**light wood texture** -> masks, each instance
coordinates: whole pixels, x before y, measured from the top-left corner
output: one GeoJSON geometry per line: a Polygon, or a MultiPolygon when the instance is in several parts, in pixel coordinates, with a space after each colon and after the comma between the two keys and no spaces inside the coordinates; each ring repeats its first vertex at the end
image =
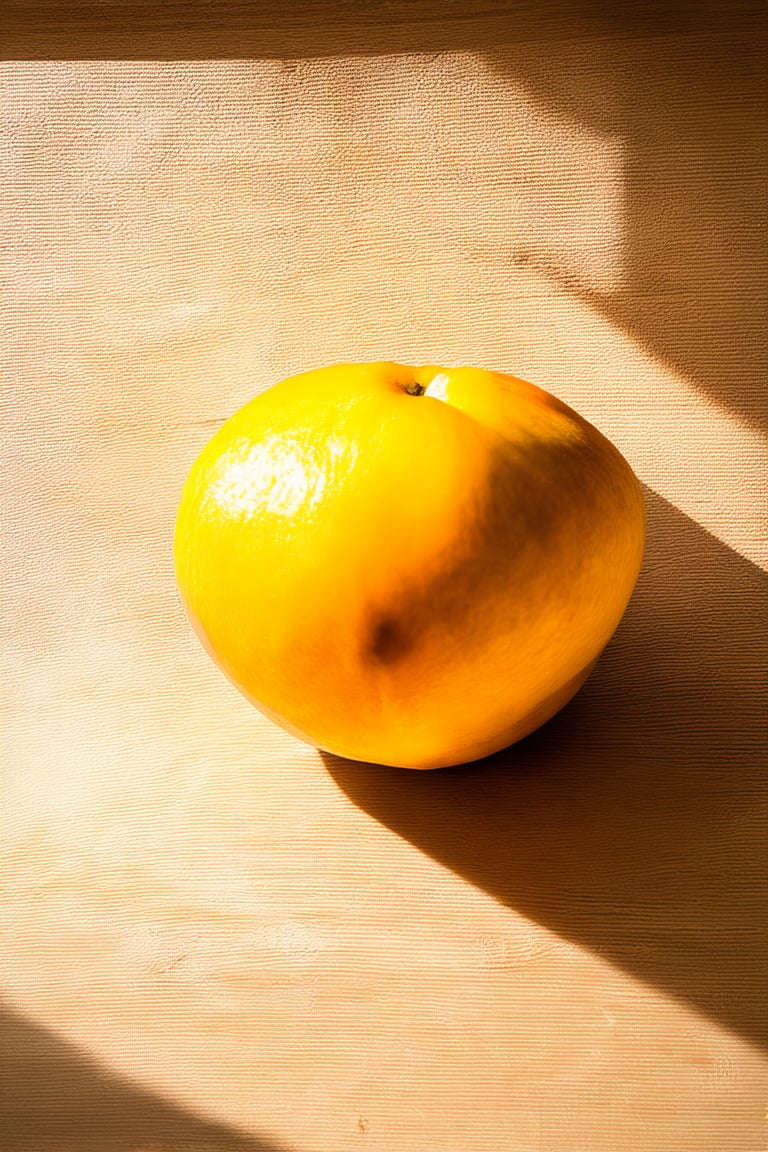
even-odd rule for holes
{"type": "Polygon", "coordinates": [[[763,60],[756,7],[608,5],[394,4],[100,6],[12,6],[2,76],[6,364],[3,466],[4,852],[3,1152],[353,1152],[756,1152],[765,1145],[765,694],[766,618],[763,60]],[[617,635],[577,700],[535,736],[486,763],[416,775],[326,759],[270,726],[229,687],[195,642],[176,599],[170,548],[178,491],[193,457],[221,421],[258,390],[292,372],[336,360],[474,363],[520,373],[578,407],[621,447],[647,487],[650,533],[643,578],[617,635]]]}

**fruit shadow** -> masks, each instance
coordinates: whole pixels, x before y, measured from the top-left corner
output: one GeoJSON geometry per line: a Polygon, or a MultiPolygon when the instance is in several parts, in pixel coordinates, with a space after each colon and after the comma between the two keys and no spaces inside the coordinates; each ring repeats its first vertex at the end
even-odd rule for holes
{"type": "MultiPolygon", "coordinates": [[[[108,0],[98,8],[16,0],[7,7],[1,56],[6,59],[177,60],[252,59],[285,61],[284,81],[291,84],[296,60],[419,53],[427,70],[441,53],[474,53],[564,120],[620,145],[622,283],[614,290],[597,293],[565,277],[565,287],[587,300],[660,359],[753,426],[766,427],[764,229],[766,136],[764,124],[765,27],[762,3],[687,5],[661,0],[642,5],[609,5],[600,0],[562,0],[556,5],[493,4],[480,7],[408,0],[341,5],[332,0],[304,0],[292,5],[265,0],[256,5],[188,3],[165,10],[156,0],[139,0],[131,7],[108,0]]],[[[519,234],[502,245],[491,239],[483,258],[506,265],[537,260],[537,239],[516,225],[519,234]]],[[[455,220],[456,248],[471,261],[478,233],[455,220]]],[[[479,139],[477,154],[470,149],[456,159],[471,173],[488,141],[479,139]]],[[[506,140],[497,124],[489,131],[502,154],[506,140]]],[[[560,283],[564,271],[546,264],[540,270],[560,283]]],[[[354,152],[356,125],[349,122],[349,151],[354,152]]],[[[518,141],[513,132],[507,142],[512,159],[518,141]]],[[[310,185],[314,174],[308,159],[305,177],[310,185]]],[[[551,189],[545,179],[540,190],[545,198],[551,189]]],[[[297,75],[297,99],[304,90],[297,75]]],[[[510,204],[510,237],[515,213],[510,204]]]]}
{"type": "Polygon", "coordinates": [[[134,1152],[138,1149],[175,1150],[189,1149],[195,1152],[283,1152],[275,1143],[259,1138],[244,1136],[222,1124],[207,1122],[103,1069],[98,1063],[58,1037],[8,1008],[0,1011],[0,1146],[3,1152],[64,1152],[64,1148],[85,1152],[134,1152]]]}
{"type": "Polygon", "coordinates": [[[764,999],[768,857],[765,821],[764,747],[767,579],[759,569],[730,550],[657,495],[646,491],[650,536],[642,575],[623,621],[585,687],[567,707],[535,734],[493,756],[462,767],[426,772],[361,764],[321,753],[332,778],[354,803],[385,826],[508,907],[685,1002],[755,1043],[766,1043],[764,999]]]}

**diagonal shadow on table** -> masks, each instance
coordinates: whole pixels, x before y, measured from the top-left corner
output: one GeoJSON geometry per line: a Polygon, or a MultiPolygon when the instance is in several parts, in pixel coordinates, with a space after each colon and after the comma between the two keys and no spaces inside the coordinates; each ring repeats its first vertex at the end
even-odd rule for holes
{"type": "MultiPolygon", "coordinates": [[[[486,61],[501,73],[520,83],[559,116],[619,145],[622,152],[621,179],[622,220],[615,225],[621,239],[621,279],[611,291],[598,291],[551,268],[541,269],[601,312],[655,358],[739,418],[741,423],[768,430],[766,311],[766,125],[764,99],[766,67],[765,26],[757,30],[749,25],[751,5],[733,6],[717,26],[667,4],[666,19],[650,16],[639,30],[619,5],[611,15],[606,7],[602,35],[553,42],[544,54],[540,43],[507,44],[485,52],[486,61]],[[633,33],[654,36],[632,44],[633,33]]],[[[524,234],[513,258],[536,260],[535,253],[526,253],[524,234]]]]}
{"type": "MultiPolygon", "coordinates": [[[[600,0],[558,0],[558,4],[526,5],[503,0],[467,6],[460,0],[370,0],[301,0],[289,5],[270,0],[247,6],[236,0],[191,0],[168,6],[153,0],[102,0],[97,9],[87,1],[10,0],[5,6],[2,59],[132,60],[303,59],[420,53],[426,69],[441,52],[476,53],[501,75],[521,85],[561,117],[619,142],[625,159],[622,171],[624,282],[616,292],[601,293],[569,285],[657,357],[748,423],[766,429],[765,250],[766,142],[764,98],[766,51],[764,5],[754,0],[725,4],[717,0],[688,5],[662,0],[612,6],[600,0]]],[[[525,233],[482,258],[511,264],[530,257],[525,233]]],[[[455,245],[472,251],[476,229],[463,236],[461,219],[456,220],[455,245]]],[[[455,156],[471,176],[478,159],[471,153],[455,156]]],[[[349,125],[350,147],[365,118],[349,125]]],[[[302,99],[301,77],[297,79],[296,99],[302,99]]],[[[335,159],[342,168],[348,163],[341,153],[335,159]]]]}
{"type": "Polygon", "coordinates": [[[357,806],[500,902],[682,1000],[756,1043],[765,1042],[764,974],[768,970],[766,794],[764,773],[766,577],[653,493],[648,493],[649,541],[643,573],[625,618],[586,686],[558,716],[522,742],[476,764],[433,772],[414,772],[347,761],[322,753],[332,777],[357,806]]]}
{"type": "Polygon", "coordinates": [[[136,1152],[139,1148],[161,1152],[282,1152],[276,1142],[242,1135],[231,1128],[199,1118],[102,1068],[97,1062],[47,1030],[7,1008],[0,1011],[0,1152],[136,1152]]]}

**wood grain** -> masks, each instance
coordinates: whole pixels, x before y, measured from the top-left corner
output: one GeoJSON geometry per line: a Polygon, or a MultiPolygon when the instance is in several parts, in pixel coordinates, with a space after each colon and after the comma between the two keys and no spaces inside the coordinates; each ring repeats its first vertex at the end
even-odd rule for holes
{"type": "Polygon", "coordinates": [[[619,1152],[756,1152],[765,1143],[766,614],[763,68],[757,6],[533,4],[337,4],[306,0],[298,5],[10,5],[3,68],[4,420],[3,424],[4,900],[3,1152],[619,1152]],[[268,725],[223,680],[194,641],[175,594],[170,547],[178,491],[193,457],[218,425],[252,394],[293,371],[343,359],[486,364],[529,377],[580,409],[621,446],[646,486],[650,543],[641,581],[620,629],[584,690],[552,723],[518,746],[475,766],[423,775],[325,759],[268,725]]]}

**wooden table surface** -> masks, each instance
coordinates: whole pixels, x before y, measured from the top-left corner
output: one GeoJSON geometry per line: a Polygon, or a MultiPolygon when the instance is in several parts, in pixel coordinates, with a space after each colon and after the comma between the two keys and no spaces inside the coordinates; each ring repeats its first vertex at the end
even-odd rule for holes
{"type": "Polygon", "coordinates": [[[447,3],[303,3],[295,5],[11,4],[3,77],[4,364],[4,904],[3,1152],[756,1152],[765,1146],[765,785],[766,527],[765,523],[764,70],[757,5],[447,3]],[[218,425],[254,393],[291,372],[339,360],[471,363],[519,373],[573,404],[620,445],[645,485],[650,523],[646,566],[626,617],[586,688],[555,720],[523,743],[475,766],[422,775],[327,759],[269,725],[224,680],[194,640],[175,593],[170,544],[179,489],[193,458],[218,425]]]}

